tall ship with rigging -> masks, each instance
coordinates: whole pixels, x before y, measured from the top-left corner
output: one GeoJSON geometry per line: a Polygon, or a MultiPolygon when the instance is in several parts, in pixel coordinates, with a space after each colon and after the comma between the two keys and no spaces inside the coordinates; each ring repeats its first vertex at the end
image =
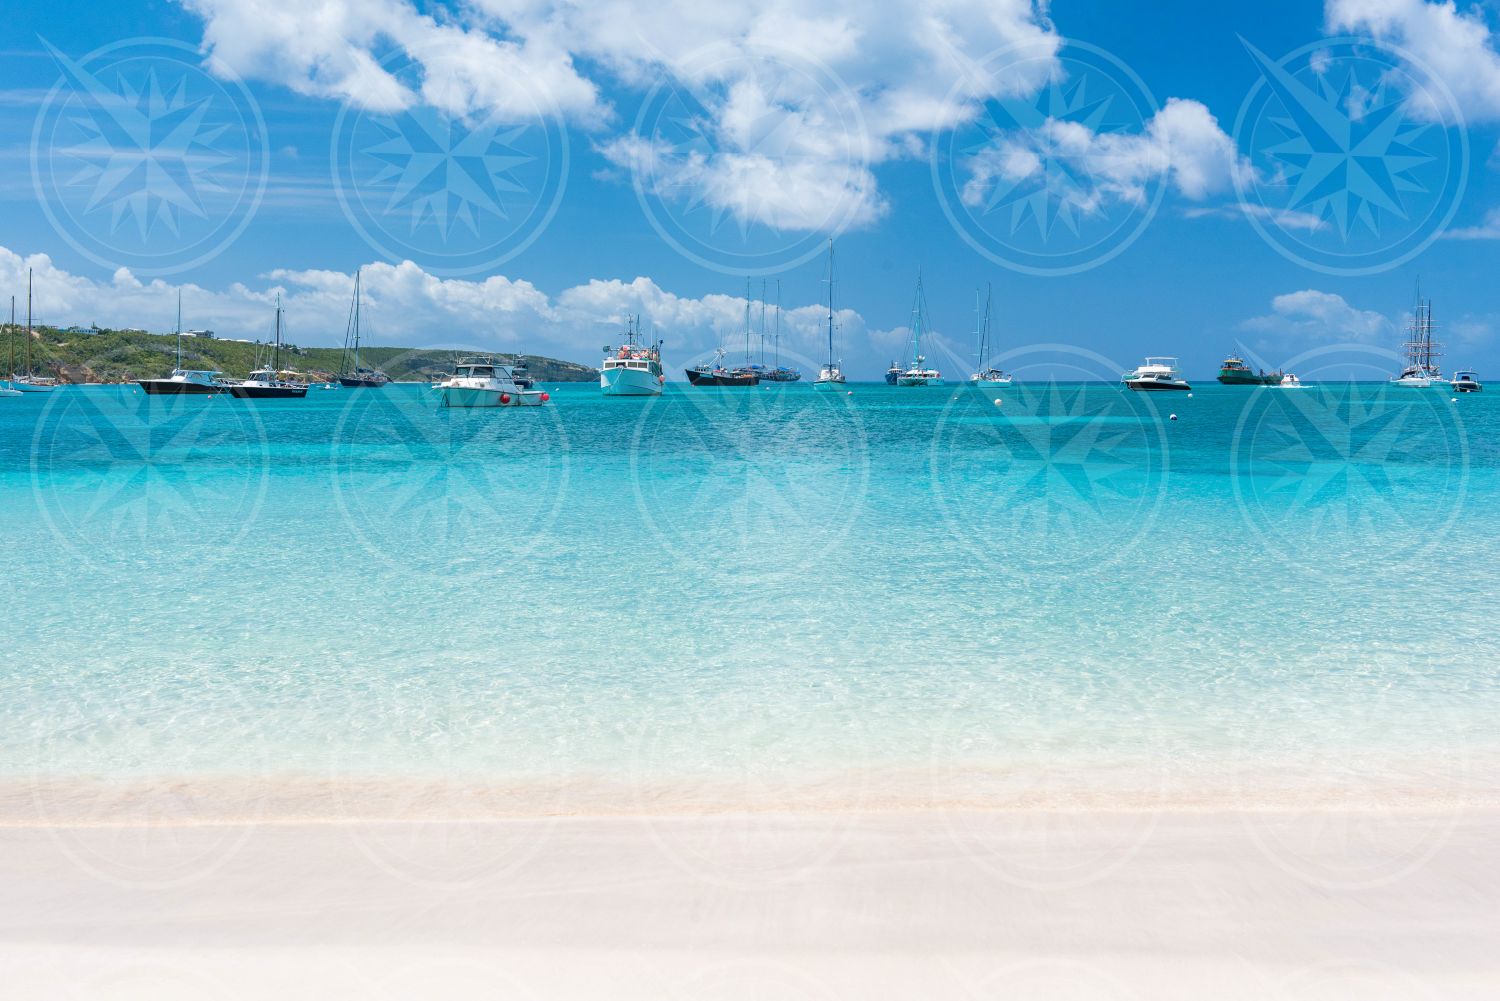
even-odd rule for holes
{"type": "Polygon", "coordinates": [[[390,378],[382,371],[366,367],[362,364],[360,355],[361,347],[361,271],[357,269],[344,350],[344,355],[338,380],[341,386],[348,388],[382,388],[390,382],[390,378]]]}
{"type": "Polygon", "coordinates": [[[647,344],[641,342],[639,317],[627,318],[627,335],[625,343],[616,348],[607,346],[600,371],[600,386],[604,396],[658,396],[662,394],[665,377],[661,359],[661,341],[647,344]]]}
{"type": "Polygon", "coordinates": [[[922,277],[919,270],[913,307],[910,343],[909,365],[896,377],[897,386],[908,387],[942,385],[941,372],[926,365],[926,357],[922,354],[921,341],[926,329],[926,304],[922,277]]]}
{"type": "Polygon", "coordinates": [[[1431,300],[1422,300],[1419,291],[1416,304],[1408,329],[1408,337],[1403,346],[1407,361],[1401,372],[1391,380],[1393,385],[1408,388],[1447,387],[1436,360],[1441,357],[1440,346],[1434,339],[1434,329],[1431,300]]]}

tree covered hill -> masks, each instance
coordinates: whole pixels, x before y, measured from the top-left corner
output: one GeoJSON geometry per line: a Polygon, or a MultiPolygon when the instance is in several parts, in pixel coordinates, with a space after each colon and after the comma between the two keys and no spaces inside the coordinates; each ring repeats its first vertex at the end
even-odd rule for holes
{"type": "MultiPolygon", "coordinates": [[[[114,383],[167,376],[176,365],[176,337],[135,330],[102,329],[82,331],[39,326],[32,330],[31,369],[70,383],[114,383]]],[[[183,367],[220,370],[229,378],[243,378],[260,363],[269,363],[270,346],[199,336],[182,338],[183,367]]],[[[429,381],[432,377],[449,374],[460,351],[367,346],[361,349],[361,365],[382,369],[395,380],[429,381]]],[[[329,379],[340,371],[343,348],[307,348],[283,344],[281,367],[298,370],[314,381],[329,379]]],[[[504,363],[524,363],[533,377],[543,382],[591,381],[598,378],[597,370],[581,364],[533,355],[495,354],[504,363]]],[[[25,327],[0,324],[0,365],[9,368],[13,346],[16,370],[25,369],[25,327]]]]}

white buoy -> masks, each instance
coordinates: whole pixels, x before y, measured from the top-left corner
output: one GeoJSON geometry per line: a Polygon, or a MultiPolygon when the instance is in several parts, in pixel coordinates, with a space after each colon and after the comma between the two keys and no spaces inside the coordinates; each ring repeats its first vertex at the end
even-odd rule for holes
{"type": "Polygon", "coordinates": [[[1457,401],[1457,396],[1450,398],[1450,402],[1452,402],[1456,403],[1457,401]]]}
{"type": "Polygon", "coordinates": [[[1193,393],[1191,391],[1187,393],[1187,398],[1191,398],[1193,397],[1193,393]]]}
{"type": "Polygon", "coordinates": [[[1002,405],[1002,399],[996,398],[993,402],[994,406],[998,407],[1002,405]]]}
{"type": "Polygon", "coordinates": [[[1178,420],[1178,415],[1172,413],[1169,418],[1169,420],[1174,422],[1178,420]]]}

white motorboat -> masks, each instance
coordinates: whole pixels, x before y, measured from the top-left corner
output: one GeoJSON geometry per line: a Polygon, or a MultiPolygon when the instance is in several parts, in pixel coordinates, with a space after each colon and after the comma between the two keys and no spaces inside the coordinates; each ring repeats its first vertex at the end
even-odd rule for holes
{"type": "Polygon", "coordinates": [[[650,345],[641,344],[639,336],[639,317],[627,320],[627,341],[617,348],[606,346],[600,373],[601,393],[606,396],[658,396],[662,394],[665,377],[661,359],[660,342],[650,345]]]}
{"type": "Polygon", "coordinates": [[[1131,389],[1137,391],[1191,391],[1191,385],[1181,378],[1177,368],[1177,359],[1173,357],[1156,356],[1146,358],[1145,363],[1122,377],[1125,384],[1131,389]]]}
{"type": "Polygon", "coordinates": [[[1278,388],[1287,389],[1298,389],[1305,388],[1305,384],[1293,373],[1288,372],[1283,374],[1280,381],[1275,384],[1278,388]]]}
{"type": "Polygon", "coordinates": [[[541,406],[551,398],[545,391],[525,388],[517,382],[511,367],[497,363],[492,357],[464,358],[456,364],[454,374],[436,386],[443,406],[451,408],[481,408],[523,406],[541,406]]]}
{"type": "Polygon", "coordinates": [[[1457,393],[1466,393],[1481,392],[1484,386],[1479,382],[1476,371],[1471,370],[1458,370],[1454,375],[1451,385],[1452,390],[1457,393]]]}

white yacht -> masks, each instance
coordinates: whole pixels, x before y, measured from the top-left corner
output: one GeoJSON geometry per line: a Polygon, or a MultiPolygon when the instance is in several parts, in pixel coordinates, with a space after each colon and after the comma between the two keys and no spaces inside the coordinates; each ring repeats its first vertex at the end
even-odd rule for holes
{"type": "Polygon", "coordinates": [[[1280,382],[1275,384],[1278,388],[1287,389],[1298,389],[1305,388],[1305,384],[1293,373],[1288,372],[1283,374],[1280,382]]]}
{"type": "Polygon", "coordinates": [[[511,367],[497,363],[492,357],[459,359],[453,375],[436,386],[443,406],[453,408],[481,408],[515,406],[541,406],[551,398],[545,391],[525,388],[517,382],[511,367]]]}
{"type": "Polygon", "coordinates": [[[1451,385],[1452,390],[1457,393],[1481,392],[1484,386],[1479,382],[1476,371],[1470,370],[1458,370],[1454,375],[1451,385]]]}
{"type": "Polygon", "coordinates": [[[600,373],[601,394],[608,396],[658,396],[662,394],[665,377],[661,360],[660,341],[648,346],[639,342],[639,317],[627,321],[627,341],[617,348],[606,346],[600,373]]]}
{"type": "Polygon", "coordinates": [[[819,375],[813,388],[826,390],[843,388],[846,384],[846,378],[841,369],[841,360],[836,357],[834,325],[834,267],[833,242],[830,237],[828,256],[828,299],[827,332],[828,359],[827,364],[820,368],[819,375]]]}
{"type": "Polygon", "coordinates": [[[990,342],[992,289],[987,284],[986,295],[982,316],[979,310],[978,293],[976,288],[976,322],[978,342],[978,357],[980,369],[970,376],[970,383],[981,389],[998,389],[1010,385],[1013,380],[1011,375],[988,364],[991,349],[990,342]]]}
{"type": "Polygon", "coordinates": [[[1191,385],[1181,378],[1177,368],[1177,359],[1173,357],[1158,357],[1146,357],[1145,363],[1123,377],[1124,383],[1131,389],[1137,391],[1191,391],[1191,385]]]}
{"type": "Polygon", "coordinates": [[[921,353],[921,338],[926,326],[925,296],[921,275],[919,271],[913,309],[910,364],[897,376],[896,385],[905,387],[941,385],[943,382],[940,371],[926,366],[926,358],[921,353]]]}

